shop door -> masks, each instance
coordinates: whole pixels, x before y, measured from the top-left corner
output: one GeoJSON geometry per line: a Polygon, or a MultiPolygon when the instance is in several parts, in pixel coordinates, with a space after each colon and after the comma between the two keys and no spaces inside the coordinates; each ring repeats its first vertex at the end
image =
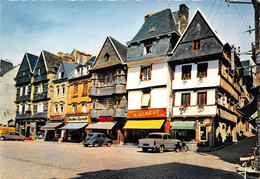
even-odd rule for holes
{"type": "Polygon", "coordinates": [[[200,133],[199,132],[200,136],[199,141],[204,142],[208,141],[207,140],[207,127],[205,126],[200,126],[199,130],[200,129],[199,131],[200,133]]]}

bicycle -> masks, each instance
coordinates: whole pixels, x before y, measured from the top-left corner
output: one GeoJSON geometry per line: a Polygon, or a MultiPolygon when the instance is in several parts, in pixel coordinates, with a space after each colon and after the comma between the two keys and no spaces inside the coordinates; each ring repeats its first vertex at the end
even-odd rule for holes
{"type": "Polygon", "coordinates": [[[174,150],[177,152],[179,151],[186,152],[188,151],[188,147],[182,140],[180,143],[179,141],[176,145],[174,150]]]}

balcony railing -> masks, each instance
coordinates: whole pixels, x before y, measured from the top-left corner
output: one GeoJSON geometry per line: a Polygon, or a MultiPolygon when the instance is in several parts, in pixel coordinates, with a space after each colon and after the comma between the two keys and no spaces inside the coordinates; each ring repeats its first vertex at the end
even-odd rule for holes
{"type": "Polygon", "coordinates": [[[91,109],[90,112],[90,117],[93,118],[99,118],[101,116],[105,116],[120,117],[126,117],[126,114],[125,109],[121,108],[117,108],[117,109],[91,109]]]}
{"type": "Polygon", "coordinates": [[[30,95],[22,96],[17,95],[16,102],[20,102],[29,101],[30,99],[30,95]]]}
{"type": "Polygon", "coordinates": [[[107,86],[105,87],[91,87],[90,89],[89,96],[107,96],[115,94],[119,94],[126,93],[126,85],[124,84],[122,85],[107,86]]]}

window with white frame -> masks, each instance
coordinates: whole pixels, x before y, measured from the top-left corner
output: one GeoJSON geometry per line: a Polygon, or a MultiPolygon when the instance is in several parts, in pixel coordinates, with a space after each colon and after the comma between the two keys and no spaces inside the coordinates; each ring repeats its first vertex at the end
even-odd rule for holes
{"type": "Polygon", "coordinates": [[[24,105],[20,104],[19,109],[19,114],[22,114],[22,110],[23,106],[24,105]]]}
{"type": "Polygon", "coordinates": [[[77,111],[77,105],[75,104],[73,104],[72,109],[73,113],[76,113],[77,111]]]}
{"type": "Polygon", "coordinates": [[[150,91],[148,90],[144,91],[143,90],[141,105],[142,108],[149,108],[150,106],[150,91]]]}
{"type": "Polygon", "coordinates": [[[58,113],[58,105],[56,103],[54,106],[54,113],[58,113]]]}
{"type": "Polygon", "coordinates": [[[65,94],[65,85],[62,85],[62,96],[66,95],[65,94]]]}
{"type": "Polygon", "coordinates": [[[82,113],[86,113],[87,111],[87,104],[85,103],[83,104],[82,105],[82,113]]]}
{"type": "Polygon", "coordinates": [[[140,77],[141,81],[150,80],[151,80],[151,73],[152,69],[151,71],[151,66],[144,66],[146,67],[141,67],[140,72],[140,77]]]}
{"type": "Polygon", "coordinates": [[[24,95],[23,94],[23,87],[21,87],[20,90],[20,96],[24,95]]]}
{"type": "Polygon", "coordinates": [[[28,95],[28,86],[25,86],[25,95],[28,95]]]}
{"type": "Polygon", "coordinates": [[[42,102],[38,103],[38,112],[44,112],[44,107],[42,102]]]}
{"type": "Polygon", "coordinates": [[[38,87],[38,93],[42,93],[43,91],[43,84],[41,82],[38,87]]]}
{"type": "Polygon", "coordinates": [[[60,104],[60,113],[63,113],[64,109],[63,104],[60,104]]]}

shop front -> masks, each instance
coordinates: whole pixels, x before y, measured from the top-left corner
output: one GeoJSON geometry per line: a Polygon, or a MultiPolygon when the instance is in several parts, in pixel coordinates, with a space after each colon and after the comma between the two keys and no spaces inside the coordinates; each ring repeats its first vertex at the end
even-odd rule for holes
{"type": "Polygon", "coordinates": [[[124,142],[123,132],[122,129],[125,123],[124,120],[119,120],[121,119],[114,118],[111,116],[101,116],[100,115],[99,120],[95,121],[93,120],[91,124],[89,124],[86,128],[88,132],[88,133],[95,132],[99,132],[103,133],[109,138],[112,140],[113,144],[123,144],[124,142]]]}
{"type": "Polygon", "coordinates": [[[88,116],[70,116],[68,117],[67,118],[67,124],[59,129],[64,131],[63,136],[63,141],[80,142],[85,139],[86,135],[86,127],[88,124],[88,116]]]}
{"type": "Polygon", "coordinates": [[[194,117],[178,118],[174,118],[171,123],[171,129],[170,131],[173,137],[174,138],[193,144],[197,147],[212,147],[214,144],[214,135],[213,126],[214,118],[209,116],[210,117],[194,117]]]}
{"type": "Polygon", "coordinates": [[[61,136],[61,130],[59,129],[63,124],[63,122],[50,121],[50,122],[45,125],[46,126],[40,127],[42,128],[40,129],[45,131],[45,135],[44,139],[47,141],[58,141],[61,136]]]}
{"type": "Polygon", "coordinates": [[[45,125],[46,124],[46,120],[41,118],[39,119],[16,119],[16,131],[20,132],[20,133],[26,137],[35,137],[36,139],[39,138],[39,135],[45,132],[41,130],[41,127],[45,125]]]}
{"type": "Polygon", "coordinates": [[[156,108],[158,109],[154,109],[134,110],[129,110],[127,113],[127,121],[124,127],[123,127],[125,135],[125,143],[138,143],[138,139],[140,139],[146,137],[149,133],[154,132],[163,132],[165,131],[166,113],[166,109],[164,108],[156,108]]]}

